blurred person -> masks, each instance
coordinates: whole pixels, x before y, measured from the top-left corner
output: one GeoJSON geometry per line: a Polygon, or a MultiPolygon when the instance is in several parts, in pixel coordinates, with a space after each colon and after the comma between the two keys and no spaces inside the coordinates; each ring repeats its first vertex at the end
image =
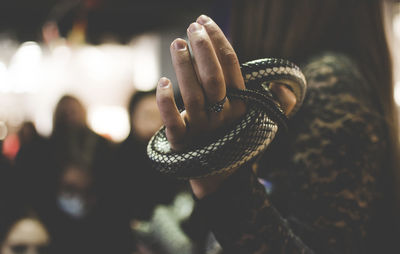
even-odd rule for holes
{"type": "Polygon", "coordinates": [[[152,167],[146,153],[147,144],[151,136],[161,127],[162,123],[157,106],[155,90],[149,91],[137,91],[133,93],[129,101],[128,109],[129,113],[131,128],[129,135],[119,146],[116,152],[116,159],[118,174],[118,179],[115,179],[115,185],[123,196],[127,206],[127,210],[131,219],[142,220],[149,220],[157,204],[166,204],[170,203],[181,188],[183,188],[183,182],[167,177],[158,174],[152,167]]]}
{"type": "Polygon", "coordinates": [[[47,139],[38,134],[33,122],[27,121],[22,124],[17,133],[20,146],[15,159],[15,171],[13,174],[17,181],[19,195],[25,198],[25,203],[30,203],[30,198],[34,198],[35,201],[37,187],[33,186],[35,184],[44,182],[37,178],[39,173],[44,173],[48,159],[45,163],[42,157],[47,149],[47,139]]]}
{"type": "Polygon", "coordinates": [[[63,95],[59,100],[57,104],[54,112],[53,123],[53,133],[60,130],[68,128],[77,128],[86,126],[87,122],[86,115],[86,110],[84,106],[81,101],[77,98],[71,95],[63,95]]]}
{"type": "MultiPolygon", "coordinates": [[[[194,62],[189,52],[188,42],[182,39],[173,40],[170,50],[186,110],[181,114],[174,103],[172,85],[167,78],[161,78],[157,90],[157,100],[171,148],[179,151],[192,146],[195,138],[208,136],[236,121],[246,113],[246,106],[241,100],[226,100],[222,111],[214,113],[206,110],[207,102],[219,102],[226,94],[226,89],[245,89],[239,62],[268,57],[286,58],[301,66],[308,83],[308,91],[302,107],[289,121],[289,132],[278,136],[253,166],[249,164],[226,174],[189,180],[197,202],[197,209],[213,232],[226,253],[397,253],[399,232],[395,227],[399,219],[395,209],[395,178],[397,174],[398,131],[397,113],[393,96],[392,67],[383,22],[382,1],[290,0],[271,0],[266,1],[234,1],[231,26],[233,49],[223,33],[212,19],[203,15],[188,27],[187,33],[193,54],[194,62]],[[266,180],[270,183],[262,186],[259,178],[266,180]]],[[[292,91],[280,84],[271,84],[271,89],[276,95],[285,113],[289,115],[296,101],[292,91]]]]}
{"type": "Polygon", "coordinates": [[[14,212],[14,213],[5,218],[1,217],[0,230],[0,254],[46,254],[53,253],[51,249],[51,238],[46,227],[39,218],[30,212],[24,214],[20,214],[14,212]]]}
{"type": "Polygon", "coordinates": [[[11,164],[9,160],[3,155],[3,140],[0,140],[0,169],[2,169],[2,171],[8,170],[11,166],[11,164]]]}
{"type": "Polygon", "coordinates": [[[121,253],[129,253],[131,246],[131,235],[129,229],[129,221],[122,209],[120,201],[110,181],[115,175],[112,159],[114,148],[112,144],[102,137],[90,130],[87,124],[85,106],[76,98],[66,94],[59,101],[56,107],[53,120],[54,127],[50,140],[50,146],[54,151],[55,165],[60,171],[57,175],[55,181],[57,185],[52,187],[56,195],[52,200],[56,203],[57,207],[52,225],[60,225],[55,228],[57,237],[55,246],[61,251],[79,253],[93,253],[106,250],[121,253]]]}
{"type": "Polygon", "coordinates": [[[92,209],[96,204],[97,198],[95,194],[96,192],[94,184],[93,173],[86,169],[74,163],[71,163],[66,166],[64,170],[61,174],[59,181],[60,181],[59,188],[57,192],[57,200],[58,208],[64,212],[68,216],[78,219],[86,217],[90,213],[92,209]]]}
{"type": "Polygon", "coordinates": [[[36,138],[39,136],[39,135],[36,130],[34,123],[30,121],[27,121],[23,123],[19,129],[18,134],[21,146],[22,146],[31,142],[36,138]]]}
{"type": "MultiPolygon", "coordinates": [[[[132,221],[133,229],[137,237],[138,245],[147,248],[155,253],[174,253],[172,250],[178,246],[180,234],[183,234],[191,240],[185,245],[186,251],[191,250],[193,254],[201,253],[205,253],[206,238],[209,232],[204,225],[202,220],[195,214],[182,218],[175,212],[179,210],[173,201],[177,198],[190,192],[190,190],[184,181],[161,175],[153,169],[146,154],[147,144],[151,137],[162,125],[162,121],[157,106],[155,89],[148,91],[137,91],[133,93],[129,101],[128,110],[130,118],[131,128],[130,134],[120,145],[117,151],[117,157],[119,177],[116,180],[116,187],[120,189],[121,195],[126,200],[127,210],[132,221]],[[140,228],[143,223],[154,229],[150,234],[143,238],[142,233],[140,228]],[[166,227],[174,227],[175,231],[171,228],[171,232],[176,232],[167,235],[163,234],[166,227]],[[166,207],[171,207],[170,212],[164,214],[163,212],[166,207]],[[175,246],[165,247],[168,242],[175,246]]],[[[185,207],[191,207],[192,203],[188,202],[185,207]]]]}
{"type": "Polygon", "coordinates": [[[54,190],[55,180],[57,174],[57,170],[66,159],[75,156],[83,156],[88,164],[93,158],[95,147],[100,139],[97,135],[90,131],[86,124],[86,112],[84,107],[78,99],[69,95],[64,95],[58,102],[54,111],[53,122],[53,129],[49,138],[38,140],[24,147],[18,152],[16,160],[16,169],[20,179],[21,191],[25,192],[27,197],[27,201],[34,207],[46,207],[47,200],[51,199],[53,194],[48,190],[54,190]]]}
{"type": "Polygon", "coordinates": [[[22,124],[17,133],[20,145],[20,149],[25,146],[31,145],[31,144],[43,142],[44,138],[40,135],[39,135],[33,122],[31,121],[27,121],[22,124]]]}
{"type": "Polygon", "coordinates": [[[70,153],[78,154],[82,152],[82,150],[87,152],[84,156],[87,160],[91,160],[91,155],[94,150],[96,143],[102,139],[96,134],[88,128],[86,114],[87,116],[86,110],[80,100],[73,96],[69,95],[64,95],[59,100],[55,108],[53,118],[53,130],[50,137],[50,141],[54,147],[54,149],[61,150],[56,154],[61,157],[56,159],[62,161],[62,155],[69,156],[72,154],[70,153]]]}
{"type": "Polygon", "coordinates": [[[94,168],[88,168],[84,163],[71,159],[63,166],[61,171],[57,180],[56,194],[51,202],[52,206],[46,220],[54,237],[54,248],[57,253],[131,253],[134,248],[133,243],[133,236],[131,232],[128,218],[123,216],[124,212],[119,205],[119,197],[109,194],[114,192],[108,188],[108,179],[111,175],[105,175],[94,168]]]}
{"type": "Polygon", "coordinates": [[[2,147],[4,141],[0,140],[0,219],[4,216],[7,217],[6,212],[8,207],[12,207],[16,204],[20,202],[19,197],[19,192],[17,186],[15,174],[15,170],[14,166],[9,159],[5,157],[2,153],[2,147]]]}
{"type": "Polygon", "coordinates": [[[157,106],[155,94],[155,89],[150,91],[138,91],[133,94],[129,103],[129,111],[131,126],[131,130],[130,134],[134,135],[136,139],[137,139],[143,143],[147,143],[154,133],[162,126],[162,122],[157,106]]]}
{"type": "Polygon", "coordinates": [[[54,245],[58,253],[95,253],[105,249],[110,252],[129,253],[132,239],[129,228],[129,221],[120,206],[115,192],[112,188],[111,180],[114,174],[113,170],[112,157],[114,150],[113,144],[90,129],[86,121],[86,110],[82,102],[72,95],[64,95],[58,102],[54,110],[52,134],[43,143],[21,151],[17,165],[18,177],[20,181],[19,186],[27,204],[31,205],[45,219],[54,235],[54,245]]]}

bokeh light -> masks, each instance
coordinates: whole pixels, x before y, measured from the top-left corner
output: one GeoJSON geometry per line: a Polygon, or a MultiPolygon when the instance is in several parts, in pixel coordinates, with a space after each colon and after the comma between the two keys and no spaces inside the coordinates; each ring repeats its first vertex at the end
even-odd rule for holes
{"type": "Polygon", "coordinates": [[[125,139],[129,134],[130,128],[128,112],[125,108],[116,106],[95,106],[89,107],[88,114],[89,126],[97,133],[101,135],[106,137],[110,137],[114,142],[119,142],[125,139]]]}
{"type": "Polygon", "coordinates": [[[396,82],[394,89],[394,93],[395,101],[398,106],[400,106],[400,81],[396,82]]]}
{"type": "Polygon", "coordinates": [[[394,16],[393,23],[393,30],[395,35],[399,40],[400,38],[400,13],[398,13],[394,16]]]}
{"type": "Polygon", "coordinates": [[[39,45],[35,42],[24,42],[19,48],[11,60],[9,68],[9,76],[8,80],[12,87],[12,91],[16,93],[32,92],[36,90],[38,85],[40,82],[41,73],[40,75],[41,68],[40,68],[42,57],[42,51],[39,45]]]}

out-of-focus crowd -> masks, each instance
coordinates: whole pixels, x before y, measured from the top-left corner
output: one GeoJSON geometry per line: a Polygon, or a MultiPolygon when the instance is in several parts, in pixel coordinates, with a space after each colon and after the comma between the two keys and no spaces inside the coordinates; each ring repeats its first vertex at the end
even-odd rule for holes
{"type": "Polygon", "coordinates": [[[86,123],[86,110],[82,103],[74,96],[66,95],[61,98],[54,109],[52,134],[48,137],[42,137],[36,131],[33,123],[27,122],[22,125],[18,134],[20,148],[14,157],[10,159],[2,155],[0,161],[0,254],[35,253],[157,253],[196,253],[210,253],[210,235],[202,222],[191,211],[193,204],[187,183],[160,174],[152,169],[146,153],[147,141],[162,124],[157,107],[154,91],[138,91],[133,94],[128,106],[131,128],[129,136],[122,143],[114,143],[93,132],[86,123]],[[180,243],[181,252],[172,249],[168,250],[164,245],[180,237],[163,233],[162,228],[171,228],[171,222],[185,241],[180,243]],[[159,217],[154,224],[154,213],[160,206],[171,210],[170,216],[161,217],[161,225],[159,217]],[[183,252],[182,245],[188,250],[183,252]],[[177,202],[179,196],[181,201],[177,202]]]}

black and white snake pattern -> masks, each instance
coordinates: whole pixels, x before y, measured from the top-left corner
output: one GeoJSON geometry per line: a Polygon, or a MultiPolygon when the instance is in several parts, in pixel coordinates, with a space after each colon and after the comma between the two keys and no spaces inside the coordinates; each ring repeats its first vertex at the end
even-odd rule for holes
{"type": "Polygon", "coordinates": [[[279,104],[267,86],[272,82],[285,84],[292,90],[296,98],[296,105],[288,117],[292,116],[300,107],[305,96],[306,88],[306,80],[299,67],[287,60],[271,58],[266,58],[248,62],[241,65],[241,70],[246,86],[246,90],[227,90],[228,99],[241,99],[245,101],[248,107],[247,112],[237,123],[222,130],[210,137],[203,138],[185,151],[173,151],[166,137],[164,126],[150,140],[147,149],[147,154],[157,170],[163,173],[180,178],[199,178],[225,172],[238,167],[251,160],[263,151],[273,139],[279,128],[286,126],[286,117],[279,104]]]}

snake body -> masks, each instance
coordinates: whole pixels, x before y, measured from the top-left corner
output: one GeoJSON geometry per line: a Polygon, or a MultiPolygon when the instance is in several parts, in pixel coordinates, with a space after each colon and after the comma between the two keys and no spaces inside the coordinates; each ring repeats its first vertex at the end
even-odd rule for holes
{"type": "Polygon", "coordinates": [[[290,117],[298,111],[304,99],[306,90],[306,80],[299,67],[287,60],[272,58],[265,58],[248,62],[241,65],[241,70],[246,86],[246,90],[227,90],[228,99],[240,99],[245,101],[247,105],[247,113],[236,123],[207,138],[202,138],[191,147],[183,151],[173,151],[166,137],[164,126],[151,138],[147,147],[147,153],[155,168],[159,172],[179,178],[199,178],[222,173],[241,166],[261,153],[271,142],[280,128],[286,128],[286,117],[268,86],[272,82],[285,84],[291,89],[296,97],[296,105],[288,117],[290,117]]]}

